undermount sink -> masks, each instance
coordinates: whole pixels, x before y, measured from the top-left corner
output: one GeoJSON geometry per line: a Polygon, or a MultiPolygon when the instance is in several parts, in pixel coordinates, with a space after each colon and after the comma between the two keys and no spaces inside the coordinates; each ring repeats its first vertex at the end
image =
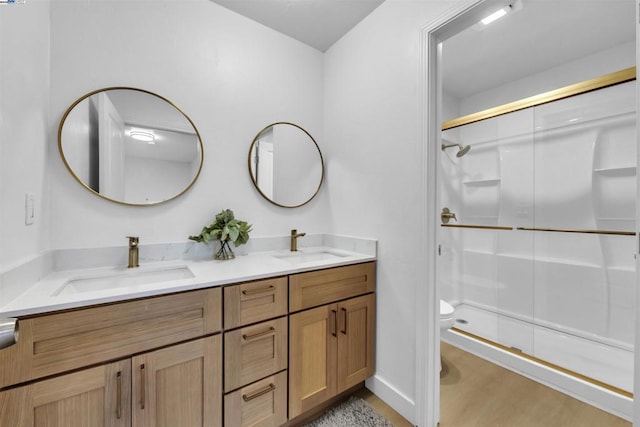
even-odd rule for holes
{"type": "Polygon", "coordinates": [[[116,272],[104,273],[93,276],[80,277],[67,280],[52,296],[55,296],[97,291],[154,283],[159,283],[181,279],[187,279],[195,277],[191,270],[186,266],[174,266],[148,269],[129,269],[116,272]]]}
{"type": "Polygon", "coordinates": [[[300,250],[299,251],[284,253],[282,254],[272,255],[276,258],[281,259],[295,265],[296,264],[301,264],[320,261],[335,260],[348,256],[341,253],[328,250],[320,250],[310,251],[300,250]]]}

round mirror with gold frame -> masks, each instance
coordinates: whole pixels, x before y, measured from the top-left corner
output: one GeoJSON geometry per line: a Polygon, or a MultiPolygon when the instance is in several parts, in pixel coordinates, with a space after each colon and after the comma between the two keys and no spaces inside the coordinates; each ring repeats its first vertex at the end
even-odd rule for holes
{"type": "Polygon", "coordinates": [[[277,122],[267,126],[256,135],[250,147],[248,159],[249,172],[253,183],[260,194],[266,199],[277,206],[291,208],[302,206],[310,202],[320,190],[324,177],[324,162],[322,154],[316,141],[305,129],[293,123],[285,122],[277,122]]]}
{"type": "Polygon", "coordinates": [[[189,117],[169,100],[157,94],[141,89],[126,87],[111,87],[90,92],[77,100],[69,107],[63,116],[58,129],[58,146],[61,157],[68,170],[81,185],[93,193],[105,199],[121,204],[139,206],[154,205],[174,199],[184,193],[194,184],[200,173],[203,162],[203,145],[197,129],[189,117]]]}

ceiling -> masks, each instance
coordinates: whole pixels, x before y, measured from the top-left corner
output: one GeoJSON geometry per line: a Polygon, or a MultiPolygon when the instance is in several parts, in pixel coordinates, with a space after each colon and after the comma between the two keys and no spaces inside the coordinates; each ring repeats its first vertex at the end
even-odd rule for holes
{"type": "Polygon", "coordinates": [[[385,0],[212,0],[213,2],[313,47],[324,52],[332,45],[381,4],[385,0]]]}
{"type": "MultiPolygon", "coordinates": [[[[482,30],[472,27],[446,41],[443,50],[443,84],[449,94],[461,99],[469,96],[617,45],[635,40],[635,6],[633,0],[521,0],[522,8],[511,13],[482,30]]],[[[381,4],[385,0],[210,0],[220,5],[324,52],[381,4]]]]}
{"type": "Polygon", "coordinates": [[[483,29],[471,27],[443,43],[443,85],[447,93],[460,99],[522,78],[617,45],[635,40],[635,5],[633,0],[522,0],[522,9],[514,11],[483,29]]]}

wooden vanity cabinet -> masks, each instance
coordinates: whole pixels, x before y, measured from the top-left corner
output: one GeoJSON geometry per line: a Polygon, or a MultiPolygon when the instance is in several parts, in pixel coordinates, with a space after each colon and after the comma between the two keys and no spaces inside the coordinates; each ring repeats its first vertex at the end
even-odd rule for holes
{"type": "Polygon", "coordinates": [[[261,280],[225,287],[224,292],[225,331],[224,336],[225,349],[224,364],[225,379],[224,386],[225,426],[236,427],[277,427],[287,422],[288,320],[288,277],[280,278],[261,280]]]}
{"type": "Polygon", "coordinates": [[[0,426],[37,427],[131,427],[223,426],[223,401],[225,427],[278,427],[373,375],[374,362],[375,263],[371,262],[237,284],[41,315],[19,319],[20,337],[16,344],[0,351],[0,426]]]}
{"type": "Polygon", "coordinates": [[[221,387],[221,339],[219,334],[147,353],[120,361],[36,382],[0,393],[0,425],[22,427],[85,427],[90,426],[129,427],[221,426],[221,387]]]}
{"type": "Polygon", "coordinates": [[[225,427],[232,427],[249,426],[254,427],[265,427],[280,426],[286,423],[287,419],[287,371],[282,371],[277,374],[251,384],[226,395],[225,400],[225,427]]]}
{"type": "Polygon", "coordinates": [[[0,392],[0,425],[20,427],[83,427],[90,426],[123,427],[131,426],[131,366],[130,359],[121,361],[65,375],[0,392]]]}
{"type": "Polygon", "coordinates": [[[288,314],[288,281],[286,276],[270,279],[260,280],[224,287],[224,329],[228,330],[288,314]]]}
{"type": "MultiPolygon", "coordinates": [[[[289,417],[293,418],[309,410],[366,379],[374,373],[375,331],[375,296],[370,290],[375,289],[374,263],[337,268],[330,272],[324,271],[319,275],[339,283],[351,282],[355,284],[349,292],[322,281],[314,274],[304,273],[297,278],[298,283],[302,283],[306,295],[316,294],[320,296],[317,301],[309,297],[303,299],[305,305],[313,306],[318,301],[326,302],[331,299],[326,295],[333,294],[343,297],[361,293],[366,295],[359,296],[301,311],[290,315],[289,322],[290,344],[289,353],[289,417]],[[319,287],[317,291],[307,283],[307,279],[319,287]]],[[[290,283],[290,295],[295,292],[293,279],[290,283]]]]}
{"type": "Polygon", "coordinates": [[[225,392],[229,392],[280,371],[287,369],[288,329],[286,316],[225,333],[225,365],[224,369],[225,375],[225,392]]]}
{"type": "Polygon", "coordinates": [[[222,346],[220,334],[143,354],[132,358],[132,373],[133,427],[217,426],[221,426],[222,398],[222,361],[221,354],[222,346]]]}
{"type": "Polygon", "coordinates": [[[30,317],[19,320],[20,335],[16,344],[0,351],[0,388],[109,361],[128,357],[134,354],[219,332],[222,328],[221,303],[221,288],[206,289],[110,304],[30,317]]]}
{"type": "Polygon", "coordinates": [[[17,383],[31,381],[54,374],[58,376],[0,391],[0,426],[65,426],[176,426],[187,420],[189,426],[220,426],[222,415],[222,341],[220,333],[222,326],[220,287],[35,316],[19,320],[20,336],[16,344],[0,351],[0,388],[17,383]]]}
{"type": "Polygon", "coordinates": [[[375,292],[375,262],[370,262],[341,267],[318,270],[296,274],[289,276],[289,311],[294,312],[321,305],[346,299],[355,296],[375,292]]]}

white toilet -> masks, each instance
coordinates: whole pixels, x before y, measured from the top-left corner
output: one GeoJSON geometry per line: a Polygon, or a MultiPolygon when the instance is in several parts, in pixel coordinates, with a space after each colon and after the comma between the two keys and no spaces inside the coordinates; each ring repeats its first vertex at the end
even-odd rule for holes
{"type": "Polygon", "coordinates": [[[455,311],[454,307],[445,301],[440,300],[440,327],[441,333],[449,329],[454,325],[455,321],[454,315],[455,311]]]}
{"type": "MultiPolygon", "coordinates": [[[[445,301],[440,300],[440,334],[449,329],[454,325],[455,321],[454,315],[455,311],[454,307],[445,301]]],[[[440,372],[442,369],[442,363],[441,358],[438,358],[438,366],[440,372]]]]}

